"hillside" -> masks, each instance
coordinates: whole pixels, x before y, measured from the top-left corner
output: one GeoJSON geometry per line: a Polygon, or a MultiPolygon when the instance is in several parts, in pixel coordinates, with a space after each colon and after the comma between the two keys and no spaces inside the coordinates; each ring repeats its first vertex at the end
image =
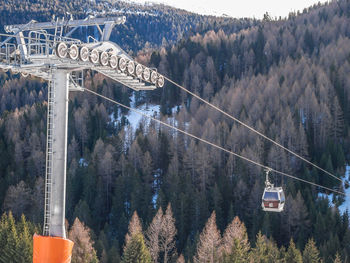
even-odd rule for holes
{"type": "MultiPolygon", "coordinates": [[[[74,19],[83,19],[89,15],[102,16],[117,16],[124,15],[128,18],[126,24],[113,30],[111,40],[116,42],[122,47],[128,51],[137,51],[146,47],[157,47],[170,43],[174,43],[180,39],[185,35],[189,35],[195,32],[202,32],[212,29],[216,30],[223,29],[228,32],[237,32],[242,29],[249,27],[257,23],[257,21],[248,19],[240,20],[223,17],[219,18],[200,15],[162,5],[151,4],[149,5],[138,5],[120,1],[75,1],[71,0],[67,1],[62,1],[28,0],[24,1],[18,0],[5,1],[0,7],[0,25],[27,23],[33,19],[37,21],[49,21],[58,17],[68,19],[70,19],[70,13],[74,19]]],[[[85,39],[89,35],[95,35],[96,32],[84,32],[87,30],[81,29],[79,37],[85,39]]],[[[1,26],[0,32],[3,32],[3,26],[1,26]]]]}
{"type": "MultiPolygon", "coordinates": [[[[136,125],[134,116],[125,110],[86,93],[70,94],[67,196],[67,219],[70,226],[70,237],[78,238],[84,234],[87,254],[92,255],[88,262],[128,262],[134,244],[146,244],[140,254],[147,258],[157,256],[160,262],[185,262],[206,262],[209,254],[216,257],[213,262],[246,262],[248,257],[254,262],[327,262],[350,262],[350,235],[349,214],[338,209],[344,200],[343,196],[334,194],[331,201],[327,197],[330,193],[316,187],[276,175],[271,177],[276,185],[282,185],[286,194],[285,212],[279,213],[266,213],[261,210],[261,198],[264,188],[264,177],[261,169],[161,126],[154,122],[142,119],[136,125]],[[171,237],[170,249],[160,247],[157,253],[154,249],[154,232],[159,231],[161,237],[171,237]]],[[[128,24],[123,30],[115,31],[115,38],[129,51],[133,51],[138,60],[157,68],[160,72],[270,137],[344,180],[350,179],[345,177],[345,167],[350,158],[350,1],[342,0],[308,8],[301,13],[290,14],[288,19],[272,20],[267,14],[262,21],[237,20],[200,16],[163,6],[143,6],[144,15],[132,14],[141,8],[122,3],[82,2],[85,10],[92,9],[101,13],[108,4],[129,13],[128,24]],[[162,46],[163,36],[169,42],[162,46]],[[145,48],[147,40],[152,48],[145,48]]],[[[0,225],[0,240],[17,239],[4,232],[18,228],[18,237],[26,224],[32,233],[42,221],[46,131],[46,84],[38,79],[24,78],[0,72],[1,117],[0,122],[0,200],[2,212],[12,211],[11,215],[4,215],[0,225]],[[23,213],[29,222],[20,220],[23,213]]],[[[148,92],[132,92],[97,74],[87,72],[85,86],[125,104],[158,112],[156,116],[209,141],[273,168],[334,189],[345,190],[342,184],[274,146],[168,83],[161,89],[148,92]]],[[[56,5],[52,2],[29,1],[38,20],[48,19],[52,13],[78,9],[79,1],[56,5]]],[[[22,19],[0,15],[1,23],[18,23],[26,19],[30,12],[12,1],[7,1],[0,11],[22,14],[22,19]]],[[[12,250],[0,242],[0,249],[12,250]]],[[[25,231],[22,240],[27,240],[29,235],[25,231]]],[[[25,242],[19,241],[17,247],[25,246],[25,242]]],[[[77,17],[86,15],[75,11],[77,17]]],[[[86,262],[76,258],[76,262],[86,262]]]]}

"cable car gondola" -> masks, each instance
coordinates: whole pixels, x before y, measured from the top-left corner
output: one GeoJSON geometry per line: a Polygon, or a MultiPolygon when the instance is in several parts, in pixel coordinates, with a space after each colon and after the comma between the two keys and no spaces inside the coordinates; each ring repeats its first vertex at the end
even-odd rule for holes
{"type": "Polygon", "coordinates": [[[273,212],[282,212],[284,208],[285,201],[285,197],[284,192],[282,187],[274,187],[274,185],[269,182],[268,175],[270,171],[268,168],[265,172],[266,172],[266,176],[265,187],[264,192],[262,198],[262,208],[264,211],[273,212]]]}

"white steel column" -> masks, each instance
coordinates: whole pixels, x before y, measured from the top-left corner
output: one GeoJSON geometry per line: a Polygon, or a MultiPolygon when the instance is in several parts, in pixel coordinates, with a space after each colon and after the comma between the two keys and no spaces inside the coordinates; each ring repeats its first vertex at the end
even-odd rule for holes
{"type": "MultiPolygon", "coordinates": [[[[53,103],[52,107],[53,113],[52,124],[53,122],[52,137],[52,162],[51,177],[47,173],[46,180],[46,184],[50,184],[49,188],[51,193],[48,196],[49,211],[45,211],[50,214],[47,224],[48,228],[48,235],[66,238],[65,227],[65,207],[66,185],[66,176],[67,136],[68,116],[69,72],[63,69],[52,69],[52,81],[53,103]]],[[[46,167],[47,172],[51,170],[46,167]]]]}

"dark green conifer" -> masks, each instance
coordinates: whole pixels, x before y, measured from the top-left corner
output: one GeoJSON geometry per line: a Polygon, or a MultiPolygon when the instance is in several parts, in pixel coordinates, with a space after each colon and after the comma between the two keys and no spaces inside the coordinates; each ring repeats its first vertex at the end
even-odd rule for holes
{"type": "Polygon", "coordinates": [[[122,259],[122,263],[151,263],[151,257],[149,252],[145,244],[143,235],[140,233],[136,233],[138,234],[133,235],[127,244],[124,249],[124,253],[122,259]]]}

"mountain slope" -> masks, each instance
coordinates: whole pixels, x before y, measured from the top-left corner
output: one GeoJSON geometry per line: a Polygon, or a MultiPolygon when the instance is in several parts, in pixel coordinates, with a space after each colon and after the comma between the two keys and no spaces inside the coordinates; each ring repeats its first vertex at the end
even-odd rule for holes
{"type": "MultiPolygon", "coordinates": [[[[132,50],[136,51],[141,49],[148,45],[156,47],[168,43],[174,43],[180,39],[186,34],[200,30],[203,31],[210,29],[218,30],[218,28],[224,28],[228,31],[235,32],[253,25],[258,22],[251,20],[240,20],[229,18],[220,18],[204,16],[177,9],[162,5],[140,5],[118,1],[75,1],[71,0],[67,1],[62,1],[28,0],[24,1],[16,0],[5,1],[0,8],[0,25],[26,23],[33,19],[39,21],[50,21],[54,17],[70,19],[68,12],[76,19],[81,19],[91,15],[101,16],[124,15],[128,18],[125,25],[115,28],[112,33],[111,40],[115,41],[128,51],[132,50]]],[[[80,37],[86,38],[87,34],[94,35],[98,32],[86,32],[81,29],[80,37]]],[[[1,25],[0,31],[4,31],[1,25]]]]}
{"type": "MultiPolygon", "coordinates": [[[[264,178],[260,169],[160,126],[152,122],[141,121],[137,130],[133,130],[122,116],[126,111],[86,93],[71,94],[69,118],[68,174],[67,183],[67,219],[72,224],[77,217],[92,229],[98,257],[101,261],[114,259],[123,246],[128,223],[134,211],[138,212],[144,229],[150,224],[157,209],[171,203],[177,230],[176,250],[189,260],[193,258],[199,235],[212,211],[216,211],[216,223],[221,233],[236,215],[245,223],[250,243],[254,246],[256,240],[264,239],[258,232],[274,239],[280,247],[295,244],[302,251],[309,238],[313,237],[324,261],[332,263],[337,251],[345,262],[349,257],[350,230],[348,213],[340,214],[336,206],[342,202],[342,196],[334,196],[334,206],[330,208],[328,200],[319,195],[322,190],[298,182],[272,175],[273,182],[284,187],[286,194],[285,212],[278,214],[264,213],[260,209],[264,178]]],[[[164,46],[155,51],[144,49],[138,53],[138,58],[186,87],[286,146],[340,177],[344,174],[345,163],[349,161],[350,85],[350,2],[343,0],[313,7],[300,14],[291,14],[288,19],[275,21],[267,18],[238,32],[235,24],[225,23],[225,30],[217,30],[222,25],[219,19],[195,16],[200,20],[197,31],[177,41],[175,35],[185,29],[193,15],[170,9],[164,13],[170,23],[160,31],[159,35],[174,34],[174,42],[168,47],[164,46]],[[179,23],[181,29],[170,30],[174,23],[179,23]]],[[[2,211],[12,210],[17,219],[23,212],[33,223],[41,222],[45,157],[45,84],[37,79],[26,79],[1,72],[0,163],[0,200],[2,211]]],[[[338,182],[313,169],[180,91],[174,86],[167,84],[162,90],[134,93],[133,106],[145,103],[159,103],[164,119],[208,140],[260,162],[302,178],[336,189],[342,189],[338,182]]],[[[86,73],[85,86],[129,105],[131,92],[98,74],[86,73]]],[[[141,50],[146,43],[148,35],[155,33],[148,24],[154,17],[148,14],[133,23],[141,27],[129,31],[126,41],[136,34],[146,33],[129,45],[130,50],[141,50]]],[[[50,17],[45,13],[49,10],[66,10],[63,4],[53,7],[53,2],[31,2],[33,6],[38,5],[37,17],[42,19],[50,17]]],[[[26,14],[6,1],[4,10],[26,14]]],[[[96,2],[96,12],[104,9],[104,3],[96,2]]],[[[78,9],[73,2],[68,2],[69,9],[78,9]]],[[[91,7],[86,2],[78,2],[87,9],[91,7]]],[[[145,7],[144,12],[151,12],[152,7],[145,7]]],[[[155,40],[151,43],[156,47],[160,42],[155,40]]]]}

